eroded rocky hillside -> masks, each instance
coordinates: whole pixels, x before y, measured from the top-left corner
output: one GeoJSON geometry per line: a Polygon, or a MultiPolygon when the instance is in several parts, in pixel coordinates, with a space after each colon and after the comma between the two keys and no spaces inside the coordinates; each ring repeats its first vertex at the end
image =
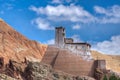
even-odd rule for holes
{"type": "Polygon", "coordinates": [[[7,68],[4,68],[4,70],[1,74],[0,72],[0,80],[96,80],[92,78],[87,76],[83,76],[71,75],[64,72],[53,69],[52,66],[45,64],[37,62],[28,62],[27,65],[23,71],[21,68],[23,65],[21,67],[21,64],[19,63],[15,63],[15,61],[12,61],[9,63],[7,68]]]}
{"type": "Polygon", "coordinates": [[[0,20],[0,57],[3,57],[4,58],[4,62],[7,63],[8,63],[9,59],[16,60],[14,61],[22,62],[26,59],[29,60],[36,61],[40,62],[46,50],[47,46],[42,44],[37,43],[39,42],[28,40],[27,38],[16,31],[2,20],[0,20]]]}

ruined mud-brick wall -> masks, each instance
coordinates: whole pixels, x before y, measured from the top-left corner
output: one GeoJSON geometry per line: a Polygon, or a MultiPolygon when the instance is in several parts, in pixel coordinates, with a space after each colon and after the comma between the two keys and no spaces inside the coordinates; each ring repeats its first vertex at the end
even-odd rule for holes
{"type": "Polygon", "coordinates": [[[89,61],[83,60],[80,55],[77,55],[67,50],[65,50],[49,46],[48,47],[48,48],[42,60],[42,62],[52,65],[53,68],[59,70],[66,72],[70,74],[77,75],[81,75],[92,76],[93,78],[94,74],[94,68],[95,70],[94,66],[94,62],[93,60],[89,61]]]}

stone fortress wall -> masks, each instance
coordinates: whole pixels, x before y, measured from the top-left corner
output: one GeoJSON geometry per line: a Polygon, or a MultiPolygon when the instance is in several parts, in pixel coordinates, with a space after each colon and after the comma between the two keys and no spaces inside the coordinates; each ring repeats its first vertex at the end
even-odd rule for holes
{"type": "Polygon", "coordinates": [[[95,77],[95,72],[98,67],[101,70],[105,70],[106,68],[106,64],[105,60],[94,60],[91,58],[90,49],[91,45],[87,43],[74,43],[73,39],[71,38],[66,38],[65,35],[65,29],[62,27],[57,27],[55,30],[56,34],[55,35],[55,45],[48,45],[48,47],[44,56],[43,57],[42,61],[41,62],[48,64],[50,64],[53,68],[54,69],[60,70],[64,72],[66,72],[73,75],[83,75],[88,76],[95,77]]]}
{"type": "Polygon", "coordinates": [[[91,59],[90,49],[91,45],[88,43],[84,42],[74,43],[74,40],[71,38],[66,38],[65,34],[66,36],[65,32],[65,28],[61,27],[56,27],[55,32],[55,45],[60,48],[64,48],[69,50],[74,53],[83,57],[83,59],[89,59],[87,60],[91,59]]]}

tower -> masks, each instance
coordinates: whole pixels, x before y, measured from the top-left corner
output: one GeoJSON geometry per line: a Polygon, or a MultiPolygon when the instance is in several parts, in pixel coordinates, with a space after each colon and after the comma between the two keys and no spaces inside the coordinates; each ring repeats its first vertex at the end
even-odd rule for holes
{"type": "Polygon", "coordinates": [[[65,28],[61,27],[56,27],[55,32],[55,44],[58,48],[59,47],[63,48],[65,41],[64,43],[65,35],[65,28]]]}

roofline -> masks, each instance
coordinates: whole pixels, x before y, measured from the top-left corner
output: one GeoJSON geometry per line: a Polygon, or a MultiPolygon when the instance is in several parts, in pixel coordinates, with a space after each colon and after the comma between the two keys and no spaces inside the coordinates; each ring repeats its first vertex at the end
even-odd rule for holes
{"type": "Polygon", "coordinates": [[[90,47],[92,46],[88,43],[84,42],[81,43],[65,43],[68,44],[79,44],[77,45],[81,44],[85,44],[89,46],[90,47]]]}
{"type": "Polygon", "coordinates": [[[72,38],[64,38],[67,39],[74,39],[72,38]]]}
{"type": "Polygon", "coordinates": [[[68,39],[75,40],[73,38],[66,38],[64,39],[68,39]]]}
{"type": "Polygon", "coordinates": [[[61,26],[59,27],[54,27],[57,29],[65,29],[65,28],[61,26]]]}

